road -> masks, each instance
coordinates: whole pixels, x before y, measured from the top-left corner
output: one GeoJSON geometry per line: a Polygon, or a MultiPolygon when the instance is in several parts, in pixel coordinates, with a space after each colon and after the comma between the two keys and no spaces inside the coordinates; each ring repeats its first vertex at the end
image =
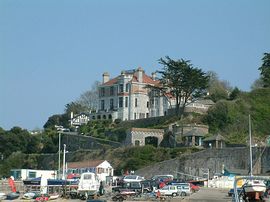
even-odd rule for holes
{"type": "Polygon", "coordinates": [[[201,190],[182,200],[184,202],[221,202],[230,202],[233,200],[227,194],[228,190],[226,189],[207,188],[206,188],[201,188],[201,190]]]}

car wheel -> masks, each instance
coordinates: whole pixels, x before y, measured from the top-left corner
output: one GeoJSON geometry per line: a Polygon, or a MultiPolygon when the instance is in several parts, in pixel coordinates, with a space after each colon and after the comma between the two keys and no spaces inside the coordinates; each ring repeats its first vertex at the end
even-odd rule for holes
{"type": "Polygon", "coordinates": [[[181,196],[186,196],[186,193],[185,192],[181,192],[181,196]]]}

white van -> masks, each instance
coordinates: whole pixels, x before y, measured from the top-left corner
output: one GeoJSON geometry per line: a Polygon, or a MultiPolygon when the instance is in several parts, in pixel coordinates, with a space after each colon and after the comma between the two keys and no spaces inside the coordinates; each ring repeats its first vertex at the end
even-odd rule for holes
{"type": "Polygon", "coordinates": [[[80,197],[80,198],[84,199],[83,198],[87,199],[90,196],[94,196],[92,195],[98,194],[99,189],[100,185],[100,181],[98,177],[95,173],[89,172],[85,173],[82,173],[79,181],[78,188],[78,193],[80,197]]]}

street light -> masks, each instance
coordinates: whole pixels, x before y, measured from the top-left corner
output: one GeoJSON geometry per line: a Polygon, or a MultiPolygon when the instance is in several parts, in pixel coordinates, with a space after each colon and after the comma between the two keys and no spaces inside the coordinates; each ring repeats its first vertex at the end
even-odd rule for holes
{"type": "Polygon", "coordinates": [[[64,181],[65,177],[66,163],[65,160],[65,154],[69,152],[67,151],[66,150],[66,144],[62,145],[64,146],[63,153],[63,173],[62,178],[64,181]]]}
{"type": "Polygon", "coordinates": [[[59,143],[58,148],[59,146],[58,155],[58,179],[60,179],[60,172],[61,164],[60,166],[61,162],[60,163],[61,159],[61,132],[57,133],[59,134],[59,143]]]}

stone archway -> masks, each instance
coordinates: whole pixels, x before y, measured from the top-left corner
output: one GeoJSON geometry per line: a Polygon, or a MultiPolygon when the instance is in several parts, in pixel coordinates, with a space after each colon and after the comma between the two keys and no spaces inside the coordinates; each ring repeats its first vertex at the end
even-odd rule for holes
{"type": "Polygon", "coordinates": [[[143,146],[147,144],[149,145],[150,144],[157,147],[157,145],[158,147],[163,139],[164,131],[163,129],[156,129],[138,128],[132,128],[128,130],[127,133],[125,144],[130,145],[143,146]]]}
{"type": "Polygon", "coordinates": [[[155,147],[158,147],[158,142],[159,144],[158,139],[158,138],[154,136],[148,136],[146,137],[145,138],[145,145],[151,145],[155,147]]]}

